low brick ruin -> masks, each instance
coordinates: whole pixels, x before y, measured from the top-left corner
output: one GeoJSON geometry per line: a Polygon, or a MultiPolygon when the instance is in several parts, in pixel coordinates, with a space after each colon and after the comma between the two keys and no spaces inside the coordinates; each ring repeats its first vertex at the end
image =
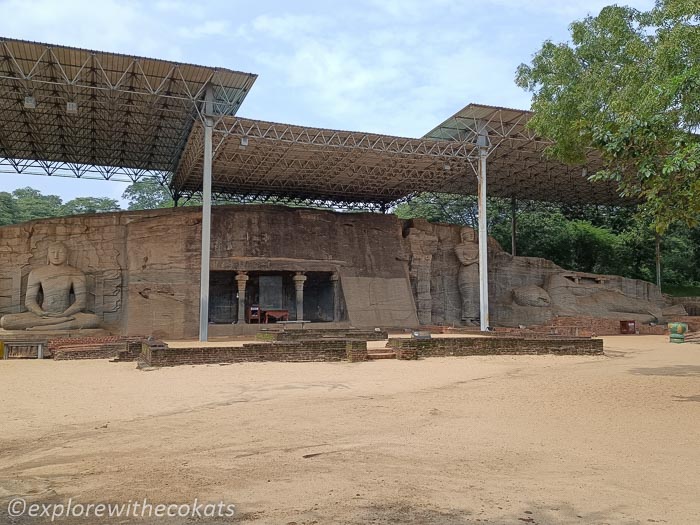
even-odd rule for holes
{"type": "Polygon", "coordinates": [[[240,347],[203,347],[171,348],[159,341],[154,342],[144,341],[139,361],[139,367],[158,367],[182,365],[236,363],[269,361],[284,362],[330,362],[346,360],[360,361],[365,359],[367,352],[367,342],[363,340],[337,339],[315,339],[311,340],[245,344],[240,347]]]}
{"type": "Polygon", "coordinates": [[[423,357],[466,356],[487,355],[537,355],[542,354],[565,355],[603,355],[603,341],[599,339],[581,338],[559,339],[527,339],[512,337],[463,337],[461,338],[404,339],[389,339],[388,346],[401,354],[403,359],[409,359],[423,357]]]}
{"type": "Polygon", "coordinates": [[[102,359],[118,358],[121,354],[120,360],[135,360],[140,353],[142,337],[106,336],[104,337],[64,338],[49,340],[47,357],[51,357],[55,360],[102,359]]]}
{"type": "Polygon", "coordinates": [[[603,351],[603,340],[584,338],[548,338],[527,339],[507,337],[444,338],[424,339],[390,338],[386,349],[368,350],[366,340],[332,338],[243,344],[239,347],[199,347],[171,348],[161,341],[144,341],[139,359],[139,368],[185,365],[238,363],[271,361],[282,362],[336,362],[341,361],[360,362],[379,356],[407,360],[429,357],[489,355],[527,355],[542,354],[565,355],[601,355],[603,351]]]}

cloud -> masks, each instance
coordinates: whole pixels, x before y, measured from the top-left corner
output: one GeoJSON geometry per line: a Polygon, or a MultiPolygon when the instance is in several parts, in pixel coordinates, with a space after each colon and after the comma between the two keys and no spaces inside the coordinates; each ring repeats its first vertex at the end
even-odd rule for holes
{"type": "Polygon", "coordinates": [[[498,7],[504,7],[515,11],[555,15],[564,18],[570,22],[588,15],[597,15],[603,7],[616,3],[633,7],[644,10],[652,8],[654,4],[654,0],[623,0],[619,2],[612,0],[486,0],[486,5],[498,7]]]}
{"type": "Polygon", "coordinates": [[[269,38],[284,41],[291,41],[306,36],[323,33],[336,23],[331,16],[283,14],[279,15],[264,14],[254,18],[249,25],[250,29],[249,36],[253,35],[257,38],[264,39],[269,38]]]}
{"type": "Polygon", "coordinates": [[[186,38],[196,39],[204,37],[219,36],[224,36],[228,34],[230,30],[230,26],[228,22],[224,20],[208,20],[193,26],[180,27],[176,33],[180,36],[186,38]]]}
{"type": "MultiPolygon", "coordinates": [[[[487,36],[476,24],[466,24],[458,29],[444,25],[445,12],[432,10],[432,16],[391,20],[402,6],[411,8],[412,2],[383,4],[384,19],[370,9],[337,10],[333,18],[316,15],[267,14],[243,26],[238,33],[258,43],[255,58],[268,75],[260,78],[244,109],[246,115],[266,91],[276,93],[276,115],[267,107],[256,108],[271,120],[282,120],[312,125],[413,136],[419,136],[471,101],[502,102],[483,93],[484,78],[497,78],[489,92],[495,96],[504,84],[514,91],[513,72],[515,66],[503,59],[492,57],[487,36]],[[357,32],[358,25],[362,27],[362,35],[357,32]],[[305,108],[303,114],[295,108],[305,108]]],[[[526,95],[519,98],[529,106],[526,95]]],[[[418,9],[428,12],[422,3],[418,9]]],[[[371,0],[367,5],[381,5],[371,0]]]]}
{"type": "Polygon", "coordinates": [[[102,0],[97,8],[95,2],[90,0],[64,0],[60,2],[49,0],[40,0],[29,2],[22,0],[10,0],[0,3],[0,9],[4,12],[13,14],[0,20],[0,34],[9,37],[26,39],[86,48],[165,58],[175,58],[180,55],[178,43],[168,43],[167,38],[166,22],[155,17],[137,3],[112,0],[102,0]]]}

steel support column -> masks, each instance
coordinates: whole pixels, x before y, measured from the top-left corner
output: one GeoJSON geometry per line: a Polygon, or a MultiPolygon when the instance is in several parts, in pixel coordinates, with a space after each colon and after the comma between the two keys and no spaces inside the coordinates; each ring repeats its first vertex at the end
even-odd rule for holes
{"type": "Polygon", "coordinates": [[[487,194],[486,185],[486,162],[488,154],[488,137],[487,132],[482,123],[479,126],[477,143],[479,150],[477,178],[478,176],[478,220],[479,240],[478,238],[479,252],[480,310],[480,327],[481,331],[488,331],[489,327],[488,268],[488,240],[487,221],[486,198],[487,194]]]}
{"type": "Polygon", "coordinates": [[[200,294],[199,341],[208,341],[209,282],[210,276],[211,207],[212,185],[212,160],[213,108],[213,87],[209,84],[206,89],[204,115],[204,141],[203,164],[203,194],[201,240],[200,294]]]}
{"type": "Polygon", "coordinates": [[[514,195],[511,199],[511,256],[517,256],[516,249],[517,223],[517,200],[514,195]]]}

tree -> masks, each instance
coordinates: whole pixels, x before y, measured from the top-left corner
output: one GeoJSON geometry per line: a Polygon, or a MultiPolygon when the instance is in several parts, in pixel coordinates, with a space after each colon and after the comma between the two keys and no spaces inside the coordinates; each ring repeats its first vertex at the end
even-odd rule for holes
{"type": "Polygon", "coordinates": [[[122,198],[128,201],[128,210],[138,210],[162,208],[172,207],[174,202],[170,193],[167,189],[157,181],[153,179],[145,179],[129,185],[123,193],[122,198]]]}
{"type": "MultiPolygon", "coordinates": [[[[433,193],[426,193],[415,196],[412,200],[398,205],[393,212],[401,219],[423,218],[431,222],[436,222],[463,225],[478,229],[478,202],[476,196],[433,193]]],[[[502,222],[510,220],[510,201],[498,198],[487,198],[488,226],[489,231],[496,225],[502,222]]]]}
{"type": "Polygon", "coordinates": [[[5,192],[0,192],[0,226],[3,225],[13,224],[19,214],[18,211],[17,204],[12,194],[5,192]]]}
{"type": "Polygon", "coordinates": [[[622,194],[643,201],[642,211],[652,217],[660,233],[676,220],[695,226],[700,215],[700,139],[697,134],[700,129],[700,0],[657,0],[655,8],[647,12],[619,6],[605,7],[597,17],[588,17],[571,25],[571,43],[556,44],[548,40],[535,55],[530,65],[521,64],[515,77],[518,85],[533,92],[531,128],[539,134],[555,141],[547,153],[566,162],[583,162],[591,148],[598,150],[605,162],[605,168],[594,174],[593,179],[617,181],[622,194]]]}
{"type": "Polygon", "coordinates": [[[444,194],[426,193],[414,197],[411,201],[399,204],[393,212],[401,219],[422,218],[432,222],[467,225],[475,228],[478,222],[477,201],[474,196],[465,196],[444,194]]]}
{"type": "Polygon", "coordinates": [[[44,195],[39,191],[30,187],[15,189],[12,193],[13,198],[16,204],[16,214],[14,222],[17,223],[42,218],[53,217],[61,215],[62,199],[56,195],[44,195]]]}
{"type": "Polygon", "coordinates": [[[120,209],[117,200],[109,198],[91,197],[78,197],[67,202],[61,206],[61,215],[71,215],[95,213],[119,211],[120,209]]]}
{"type": "MultiPolygon", "coordinates": [[[[153,179],[145,179],[134,183],[132,183],[124,192],[121,197],[129,202],[127,210],[139,210],[165,208],[174,207],[175,203],[170,192],[166,186],[153,179]]],[[[178,202],[178,206],[201,206],[201,199],[196,195],[186,200],[182,199],[178,202]]],[[[214,199],[212,204],[218,204],[223,203],[214,199]]]]}

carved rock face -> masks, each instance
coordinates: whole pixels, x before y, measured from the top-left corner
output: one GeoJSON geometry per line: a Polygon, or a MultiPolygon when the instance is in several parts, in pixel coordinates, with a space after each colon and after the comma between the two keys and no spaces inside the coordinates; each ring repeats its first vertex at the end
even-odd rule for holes
{"type": "Polygon", "coordinates": [[[529,285],[513,289],[513,299],[516,304],[521,306],[540,307],[546,307],[551,305],[551,299],[547,291],[540,287],[535,285],[529,285]]]}

